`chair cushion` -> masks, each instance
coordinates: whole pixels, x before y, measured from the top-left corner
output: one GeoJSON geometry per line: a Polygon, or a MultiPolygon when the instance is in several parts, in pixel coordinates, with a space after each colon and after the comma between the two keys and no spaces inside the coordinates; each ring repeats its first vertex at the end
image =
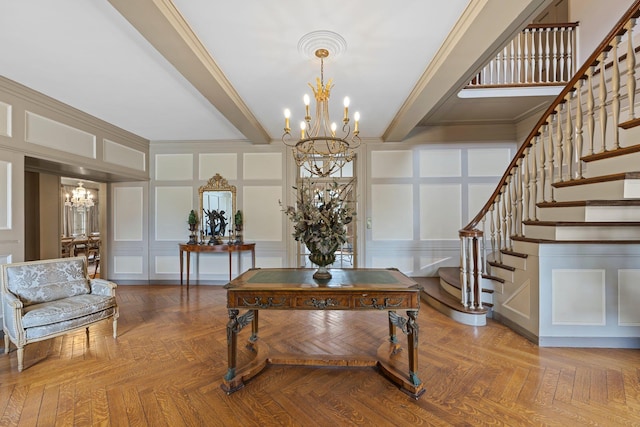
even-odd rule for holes
{"type": "Polygon", "coordinates": [[[87,327],[98,321],[114,316],[116,309],[114,306],[105,310],[82,317],[47,325],[34,327],[25,329],[25,336],[27,341],[34,341],[47,338],[74,329],[82,327],[87,327]]]}
{"type": "Polygon", "coordinates": [[[8,289],[20,299],[25,306],[31,305],[89,293],[90,289],[88,279],[85,274],[84,260],[80,259],[68,259],[60,261],[10,266],[6,268],[8,289]]]}
{"type": "Polygon", "coordinates": [[[85,294],[39,304],[35,304],[25,307],[22,319],[23,325],[25,329],[58,323],[79,318],[111,308],[116,306],[116,302],[115,297],[85,294]]]}

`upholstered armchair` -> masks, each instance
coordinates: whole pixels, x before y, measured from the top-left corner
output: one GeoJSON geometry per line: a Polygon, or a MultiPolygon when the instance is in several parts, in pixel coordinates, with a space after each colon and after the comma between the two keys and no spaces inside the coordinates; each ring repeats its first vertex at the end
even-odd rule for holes
{"type": "Polygon", "coordinates": [[[119,314],[115,294],[116,284],[103,279],[89,279],[86,256],[74,257],[15,263],[2,265],[0,289],[2,300],[5,353],[9,352],[10,341],[17,347],[18,371],[22,371],[24,350],[26,344],[40,341],[85,328],[88,335],[88,327],[96,322],[113,318],[113,337],[117,337],[117,319],[119,314]]]}

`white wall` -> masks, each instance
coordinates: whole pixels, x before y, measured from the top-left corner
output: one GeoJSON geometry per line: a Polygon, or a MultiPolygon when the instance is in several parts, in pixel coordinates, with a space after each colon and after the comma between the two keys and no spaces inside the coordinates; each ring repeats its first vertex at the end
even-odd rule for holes
{"type": "Polygon", "coordinates": [[[569,18],[571,22],[579,22],[578,68],[583,65],[585,60],[592,54],[595,49],[630,6],[632,2],[628,0],[569,0],[569,18]]]}

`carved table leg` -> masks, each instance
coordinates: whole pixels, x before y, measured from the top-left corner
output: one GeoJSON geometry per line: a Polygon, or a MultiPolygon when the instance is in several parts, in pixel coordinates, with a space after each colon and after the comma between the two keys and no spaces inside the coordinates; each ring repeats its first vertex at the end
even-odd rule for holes
{"type": "Polygon", "coordinates": [[[392,321],[392,317],[391,312],[395,313],[395,311],[389,311],[389,341],[394,344],[398,342],[398,340],[396,334],[396,326],[392,321]]]}
{"type": "Polygon", "coordinates": [[[253,313],[252,328],[252,334],[249,339],[250,343],[255,343],[258,339],[258,331],[259,327],[258,320],[258,310],[253,310],[254,314],[253,313]]]}
{"type": "Polygon", "coordinates": [[[224,378],[227,380],[231,380],[235,377],[236,365],[237,345],[238,325],[237,317],[240,311],[236,309],[228,309],[228,315],[230,320],[227,324],[227,332],[228,354],[228,371],[224,378]]]}
{"type": "Polygon", "coordinates": [[[407,327],[408,333],[408,349],[409,375],[410,381],[414,386],[419,386],[421,382],[417,375],[418,365],[418,342],[419,328],[417,320],[418,311],[407,311],[408,319],[407,327]]]}

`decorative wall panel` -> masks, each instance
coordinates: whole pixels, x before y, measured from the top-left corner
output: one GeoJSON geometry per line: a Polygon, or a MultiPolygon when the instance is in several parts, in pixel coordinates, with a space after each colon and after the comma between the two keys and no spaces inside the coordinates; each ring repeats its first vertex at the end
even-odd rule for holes
{"type": "Polygon", "coordinates": [[[561,269],[553,269],[552,274],[551,292],[552,308],[552,325],[605,325],[606,306],[605,293],[605,270],[561,269]]]}
{"type": "Polygon", "coordinates": [[[113,223],[114,227],[114,241],[141,241],[143,238],[143,218],[144,214],[143,205],[143,189],[140,187],[115,187],[113,192],[114,196],[114,201],[113,205],[114,213],[113,223]]]}
{"type": "Polygon", "coordinates": [[[413,213],[413,202],[412,185],[396,184],[379,184],[371,186],[371,206],[372,240],[413,240],[413,226],[414,222],[413,213]]]}
{"type": "Polygon", "coordinates": [[[155,188],[155,203],[154,212],[156,216],[155,221],[155,240],[162,241],[188,241],[189,235],[187,220],[189,211],[197,207],[193,206],[194,190],[191,186],[169,187],[164,187],[160,186],[155,188]]]}
{"type": "Polygon", "coordinates": [[[113,270],[115,274],[143,274],[143,257],[139,256],[113,256],[113,270]]]}
{"type": "Polygon", "coordinates": [[[199,155],[199,169],[198,178],[202,181],[206,181],[212,177],[217,173],[228,180],[236,180],[238,177],[238,171],[237,158],[238,154],[234,153],[204,153],[199,155]]]}
{"type": "Polygon", "coordinates": [[[10,137],[12,136],[12,106],[6,103],[0,102],[0,135],[10,137]]]}
{"type": "Polygon", "coordinates": [[[413,176],[413,152],[410,150],[383,151],[373,151],[371,154],[371,174],[372,178],[408,178],[413,176]]]}
{"type": "Polygon", "coordinates": [[[243,197],[244,240],[248,241],[274,241],[281,242],[283,234],[283,221],[284,215],[278,202],[283,199],[283,190],[281,186],[246,186],[242,187],[243,197]]]}
{"type": "Polygon", "coordinates": [[[499,176],[507,167],[511,160],[511,151],[506,148],[496,148],[492,149],[485,148],[481,149],[468,149],[468,176],[499,176]]]}
{"type": "Polygon", "coordinates": [[[146,155],[145,153],[115,142],[105,139],[103,147],[103,160],[106,162],[126,167],[132,169],[142,171],[146,171],[146,155]]]}
{"type": "Polygon", "coordinates": [[[497,185],[497,180],[495,184],[468,184],[468,217],[465,222],[470,221],[481,209],[487,201],[495,189],[497,185]]]}
{"type": "Polygon", "coordinates": [[[62,151],[94,159],[96,158],[96,136],[92,134],[30,112],[26,112],[26,134],[25,138],[26,142],[32,143],[62,151]]]}
{"type": "Polygon", "coordinates": [[[434,240],[459,239],[458,234],[458,230],[462,228],[461,209],[461,186],[458,184],[422,184],[420,187],[420,240],[434,240]]]}
{"type": "Polygon", "coordinates": [[[640,270],[636,269],[624,269],[618,271],[618,283],[619,325],[624,326],[640,326],[640,270]]]}
{"type": "Polygon", "coordinates": [[[179,274],[179,257],[174,255],[170,256],[155,256],[155,273],[160,274],[179,274]]]}
{"type": "Polygon", "coordinates": [[[531,287],[530,280],[527,280],[503,302],[502,307],[528,319],[531,317],[531,287]]]}
{"type": "Polygon", "coordinates": [[[427,149],[419,151],[420,173],[420,177],[458,177],[462,175],[461,164],[461,150],[455,149],[427,149]]]}
{"type": "Polygon", "coordinates": [[[0,161],[0,230],[8,230],[12,228],[12,207],[13,205],[11,201],[12,181],[12,164],[4,161],[0,161]]]}
{"type": "Polygon", "coordinates": [[[280,180],[283,178],[282,173],[284,169],[283,168],[282,153],[245,153],[243,156],[243,178],[249,180],[249,179],[266,180],[280,180]]]}
{"type": "Polygon", "coordinates": [[[155,157],[155,179],[159,181],[170,181],[193,180],[193,154],[157,154],[155,157]]]}

